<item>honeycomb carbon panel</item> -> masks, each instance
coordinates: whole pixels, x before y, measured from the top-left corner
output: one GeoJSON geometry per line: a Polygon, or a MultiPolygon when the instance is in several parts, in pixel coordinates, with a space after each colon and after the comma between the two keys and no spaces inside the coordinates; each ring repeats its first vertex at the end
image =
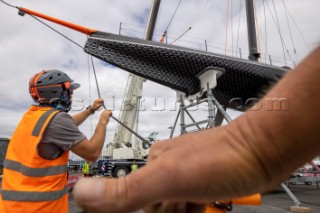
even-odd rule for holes
{"type": "Polygon", "coordinates": [[[96,32],[90,36],[87,40],[84,51],[100,59],[134,74],[168,87],[181,91],[189,95],[195,94],[200,91],[200,84],[199,79],[195,76],[209,66],[221,68],[226,71],[217,81],[217,86],[213,92],[217,100],[223,105],[227,107],[240,110],[244,110],[247,106],[245,104],[246,100],[259,97],[265,89],[276,82],[286,73],[286,69],[259,63],[196,50],[139,39],[101,32],[96,32]],[[239,101],[231,101],[235,99],[239,101]]]}

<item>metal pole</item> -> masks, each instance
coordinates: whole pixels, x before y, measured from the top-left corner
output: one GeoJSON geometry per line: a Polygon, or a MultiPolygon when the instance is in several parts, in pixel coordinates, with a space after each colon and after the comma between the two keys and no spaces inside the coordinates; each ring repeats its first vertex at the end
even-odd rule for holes
{"type": "Polygon", "coordinates": [[[281,184],[282,187],[294,202],[296,206],[300,207],[302,205],[301,203],[294,195],[284,183],[281,184]]]}
{"type": "Polygon", "coordinates": [[[270,65],[272,65],[272,61],[271,56],[270,54],[269,57],[270,65]]]}
{"type": "Polygon", "coordinates": [[[179,108],[179,110],[176,117],[174,124],[171,130],[170,137],[171,139],[173,136],[173,134],[175,130],[178,119],[181,111],[179,108]]]}
{"type": "Polygon", "coordinates": [[[196,126],[197,126],[198,130],[201,130],[200,126],[199,126],[195,120],[191,115],[187,109],[185,109],[186,114],[187,114],[192,121],[192,123],[193,121],[196,126]]]}
{"type": "Polygon", "coordinates": [[[207,53],[207,41],[205,39],[205,47],[207,53]]]}
{"type": "Polygon", "coordinates": [[[232,121],[232,119],[227,113],[223,107],[221,105],[216,99],[213,95],[212,97],[212,101],[213,100],[218,109],[221,113],[228,123],[232,121]]]}
{"type": "Polygon", "coordinates": [[[258,51],[256,35],[256,29],[255,22],[254,9],[253,0],[246,0],[246,4],[247,22],[248,37],[249,55],[249,60],[254,61],[258,61],[258,58],[260,58],[260,54],[258,51]]]}
{"type": "Polygon", "coordinates": [[[213,102],[213,96],[212,91],[209,86],[209,83],[207,83],[207,94],[208,110],[208,120],[209,120],[208,125],[209,127],[213,127],[215,126],[214,119],[214,115],[215,117],[214,113],[215,108],[213,102]]]}
{"type": "Polygon", "coordinates": [[[180,133],[182,134],[186,133],[185,123],[184,108],[185,107],[183,98],[182,97],[181,95],[180,102],[180,133]]]}
{"type": "Polygon", "coordinates": [[[152,5],[150,15],[148,21],[147,28],[145,36],[145,40],[149,40],[151,41],[153,37],[155,26],[157,18],[160,5],[161,1],[162,0],[154,0],[152,5]]]}

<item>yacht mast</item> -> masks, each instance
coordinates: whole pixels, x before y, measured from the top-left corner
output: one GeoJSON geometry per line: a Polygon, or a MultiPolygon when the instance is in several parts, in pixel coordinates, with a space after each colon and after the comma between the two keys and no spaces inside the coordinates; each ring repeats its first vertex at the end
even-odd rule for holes
{"type": "Polygon", "coordinates": [[[248,35],[249,56],[249,60],[254,61],[258,61],[258,58],[260,58],[260,54],[258,51],[257,40],[256,31],[255,18],[254,9],[254,5],[253,0],[246,0],[247,25],[248,35]]]}

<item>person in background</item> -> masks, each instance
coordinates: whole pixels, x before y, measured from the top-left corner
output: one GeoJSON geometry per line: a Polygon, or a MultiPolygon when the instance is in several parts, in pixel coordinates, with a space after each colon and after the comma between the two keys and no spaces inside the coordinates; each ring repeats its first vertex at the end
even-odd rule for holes
{"type": "Polygon", "coordinates": [[[7,213],[15,212],[32,213],[36,212],[47,213],[57,212],[62,213],[68,213],[68,204],[67,165],[70,151],[89,161],[94,161],[98,158],[103,147],[106,134],[106,127],[112,112],[106,109],[101,112],[99,121],[92,136],[89,140],[77,127],[96,111],[103,106],[104,100],[99,98],[84,110],[72,116],[67,113],[71,110],[73,92],[81,85],[76,83],[64,72],[57,70],[43,70],[32,77],[29,82],[29,92],[35,103],[29,109],[23,116],[14,133],[8,147],[4,164],[4,171],[0,196],[0,213],[7,213]]]}
{"type": "Polygon", "coordinates": [[[249,110],[228,124],[223,126],[183,135],[172,139],[158,142],[152,146],[148,157],[148,163],[137,171],[120,179],[109,179],[81,180],[75,185],[74,198],[77,203],[88,212],[120,213],[131,212],[143,208],[148,212],[174,212],[178,213],[183,212],[202,213],[208,204],[213,201],[227,200],[273,189],[285,180],[299,167],[315,158],[320,152],[320,112],[320,94],[319,90],[320,80],[320,47],[318,47],[293,70],[288,72],[257,104],[262,108],[249,110]],[[286,106],[274,106],[273,111],[271,107],[275,99],[286,100],[286,106]]]}
{"type": "Polygon", "coordinates": [[[138,169],[138,167],[135,161],[133,161],[131,167],[131,171],[134,172],[138,169]]]}
{"type": "Polygon", "coordinates": [[[86,178],[87,177],[89,176],[90,170],[90,165],[88,161],[85,161],[83,165],[83,170],[82,168],[83,174],[86,178]]]}
{"type": "Polygon", "coordinates": [[[101,169],[101,175],[104,176],[106,172],[106,168],[107,168],[106,162],[102,162],[101,169]]]}

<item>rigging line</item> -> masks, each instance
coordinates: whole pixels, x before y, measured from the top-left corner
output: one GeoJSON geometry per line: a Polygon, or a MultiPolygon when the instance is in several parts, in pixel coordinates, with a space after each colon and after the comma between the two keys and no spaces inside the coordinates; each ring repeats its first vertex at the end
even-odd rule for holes
{"type": "Polygon", "coordinates": [[[306,40],[303,35],[297,24],[291,14],[290,11],[288,11],[289,15],[292,20],[300,35],[305,43],[306,47],[310,50],[310,48],[307,42],[306,41],[306,40]]]}
{"type": "Polygon", "coordinates": [[[49,28],[62,36],[71,42],[75,44],[81,48],[82,49],[84,49],[84,47],[83,47],[79,44],[74,41],[63,34],[57,30],[47,24],[36,17],[34,15],[30,14],[27,12],[20,10],[19,7],[15,6],[12,5],[2,0],[0,0],[1,2],[10,7],[12,7],[19,10],[19,15],[24,16],[22,15],[27,14],[32,17],[36,20],[43,24],[49,28]]]}
{"type": "MultiPolygon", "coordinates": [[[[128,32],[128,35],[130,31],[131,32],[133,32],[129,35],[134,35],[132,34],[134,33],[142,34],[146,33],[143,31],[139,31],[125,28],[121,28],[123,32],[124,31],[128,32]]],[[[160,34],[154,34],[155,37],[159,36],[157,37],[159,37],[163,36],[160,34]]],[[[175,38],[171,37],[173,38],[169,37],[167,38],[171,38],[172,40],[175,38]]]]}
{"type": "Polygon", "coordinates": [[[83,47],[79,44],[73,40],[57,30],[44,22],[31,14],[27,13],[25,14],[27,14],[34,18],[35,19],[49,28],[60,35],[76,45],[82,49],[84,49],[84,47],[83,47]]]}
{"type": "MultiPolygon", "coordinates": [[[[110,117],[114,119],[114,120],[120,124],[133,134],[141,140],[141,141],[146,142],[147,142],[146,139],[145,139],[129,127],[112,115],[110,117]]],[[[91,61],[92,67],[94,74],[96,85],[98,96],[100,99],[101,97],[101,96],[98,82],[96,73],[92,55],[90,54],[91,61]]],[[[104,103],[103,104],[103,108],[106,109],[107,109],[104,103]]]]}
{"type": "Polygon", "coordinates": [[[134,24],[129,23],[121,22],[122,24],[128,27],[132,27],[130,26],[137,27],[143,29],[145,29],[145,27],[140,25],[134,24]]]}
{"type": "Polygon", "coordinates": [[[234,33],[233,28],[233,7],[232,0],[231,1],[231,37],[232,43],[231,41],[232,47],[232,55],[233,57],[234,49],[234,36],[233,38],[234,33]]]}
{"type": "Polygon", "coordinates": [[[288,12],[285,2],[282,0],[283,5],[285,10],[286,18],[287,23],[290,36],[294,51],[294,53],[296,61],[297,61],[297,55],[295,45],[294,43],[291,29],[288,16],[288,12]]]}
{"type": "Polygon", "coordinates": [[[264,63],[266,63],[267,56],[268,50],[268,44],[267,29],[267,23],[265,5],[265,0],[263,0],[264,17],[265,25],[265,52],[266,54],[264,56],[264,63]]]}
{"type": "MultiPolygon", "coordinates": [[[[143,34],[144,32],[145,31],[132,30],[133,29],[123,28],[124,27],[120,28],[124,31],[133,32],[134,33],[143,34]]],[[[154,34],[155,36],[159,36],[159,33],[158,35],[154,34]]]]}
{"type": "Polygon", "coordinates": [[[225,56],[227,53],[227,48],[228,34],[228,24],[229,14],[230,0],[228,0],[227,3],[227,9],[226,22],[226,26],[225,41],[225,56]]]}
{"type": "Polygon", "coordinates": [[[17,8],[18,10],[18,7],[16,6],[14,6],[2,0],[0,0],[2,2],[6,5],[10,7],[17,8]]]}
{"type": "Polygon", "coordinates": [[[182,0],[179,0],[179,2],[174,12],[168,25],[167,26],[165,31],[167,31],[176,13],[178,8],[179,7],[182,0]]]}
{"type": "Polygon", "coordinates": [[[167,42],[167,32],[170,25],[177,11],[177,10],[179,7],[182,0],[180,0],[178,3],[178,4],[169,22],[161,38],[160,39],[160,43],[164,43],[163,42],[166,37],[166,44],[167,42]]]}
{"type": "MultiPolygon", "coordinates": [[[[201,43],[197,42],[193,42],[185,40],[180,40],[180,45],[182,41],[183,42],[188,44],[194,44],[198,46],[202,46],[203,45],[202,41],[201,43]]],[[[207,41],[207,45],[208,47],[212,47],[216,49],[224,50],[224,43],[223,45],[222,43],[223,47],[213,46],[214,45],[209,45],[209,42],[211,43],[215,43],[220,44],[216,42],[215,42],[207,41]]],[[[183,46],[189,48],[190,48],[190,45],[188,46],[183,46]]],[[[226,46],[229,47],[231,46],[226,46]]],[[[170,38],[169,36],[168,38],[170,38]]]]}
{"type": "Polygon", "coordinates": [[[273,5],[275,12],[276,18],[278,29],[280,36],[281,39],[284,47],[284,50],[282,51],[286,50],[288,56],[292,64],[294,64],[293,59],[292,61],[291,55],[284,40],[281,32],[280,23],[278,17],[277,13],[278,15],[274,2],[274,0],[272,0],[273,5]]]}
{"type": "Polygon", "coordinates": [[[198,10],[191,23],[190,27],[192,27],[196,20],[200,14],[200,10],[201,12],[202,10],[207,4],[209,0],[205,0],[207,1],[203,2],[201,6],[198,10]]]}
{"type": "Polygon", "coordinates": [[[122,33],[122,35],[127,36],[131,36],[129,37],[136,38],[141,39],[141,38],[133,34],[128,32],[127,30],[122,30],[126,32],[127,33],[122,33]]]}
{"type": "MultiPolygon", "coordinates": [[[[279,21],[277,14],[277,12],[274,2],[274,0],[272,0],[273,7],[275,12],[275,17],[277,18],[273,20],[275,20],[279,35],[280,35],[281,42],[282,46],[283,54],[285,62],[286,66],[287,65],[286,61],[286,57],[284,45],[284,42],[281,31],[279,21]]],[[[272,17],[274,18],[273,15],[272,17]]]]}
{"type": "Polygon", "coordinates": [[[193,28],[189,27],[186,31],[173,41],[170,43],[168,44],[172,44],[178,40],[183,36],[190,30],[193,28]]]}
{"type": "Polygon", "coordinates": [[[233,3],[232,2],[234,1],[231,0],[231,41],[232,51],[232,55],[233,57],[234,50],[234,46],[233,41],[234,43],[233,34],[234,36],[233,27],[233,3]]]}
{"type": "Polygon", "coordinates": [[[236,57],[237,57],[239,45],[239,36],[241,21],[242,4],[242,1],[240,1],[239,8],[239,14],[238,25],[237,36],[236,51],[236,57]]]}
{"type": "MultiPolygon", "coordinates": [[[[90,99],[92,99],[91,94],[91,77],[90,72],[91,74],[90,65],[90,56],[88,53],[87,57],[88,55],[87,59],[88,71],[88,75],[89,91],[89,104],[90,104],[92,100],[90,99]]],[[[92,116],[90,116],[90,127],[91,137],[92,135],[93,130],[92,121],[92,116]]]]}
{"type": "MultiPolygon", "coordinates": [[[[194,18],[193,17],[193,21],[191,23],[190,27],[183,33],[177,38],[173,41],[170,43],[168,44],[172,44],[178,40],[182,37],[189,31],[191,30],[194,23],[197,17],[199,16],[200,12],[203,8],[208,2],[208,0],[205,1],[207,2],[203,2],[201,7],[199,8],[194,18]]],[[[166,35],[167,35],[166,31],[164,35],[165,36],[168,38],[166,35]]]]}
{"type": "MultiPolygon", "coordinates": [[[[89,54],[90,56],[91,61],[91,65],[93,70],[95,80],[97,92],[98,94],[98,98],[101,98],[101,95],[98,82],[95,68],[93,61],[93,58],[91,54],[89,54]]],[[[105,105],[103,104],[104,109],[106,109],[105,105]]]]}
{"type": "MultiPolygon", "coordinates": [[[[283,57],[285,61],[285,64],[287,64],[286,59],[285,53],[285,49],[284,46],[286,46],[283,39],[281,32],[278,30],[280,30],[279,27],[280,29],[279,22],[278,24],[272,13],[268,3],[266,2],[268,9],[273,20],[275,24],[280,37],[281,43],[282,45],[283,57]]],[[[291,60],[290,56],[289,54],[289,57],[291,60]]],[[[276,11],[275,12],[276,14],[276,11]]],[[[292,60],[291,61],[292,63],[292,60]]]]}

